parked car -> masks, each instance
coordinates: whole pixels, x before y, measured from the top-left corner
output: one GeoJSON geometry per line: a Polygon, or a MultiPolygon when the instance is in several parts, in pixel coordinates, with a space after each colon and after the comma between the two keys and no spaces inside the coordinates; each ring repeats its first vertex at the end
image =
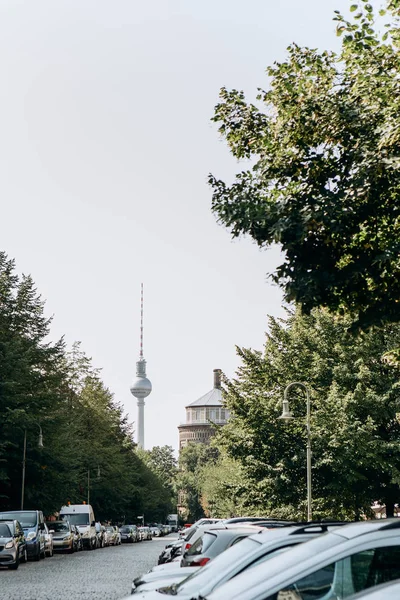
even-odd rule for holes
{"type": "Polygon", "coordinates": [[[400,519],[395,518],[349,524],[308,542],[251,569],[246,571],[219,587],[212,593],[206,596],[207,600],[236,600],[275,600],[285,598],[343,599],[374,586],[400,578],[400,519]]]}
{"type": "Polygon", "coordinates": [[[118,545],[119,541],[119,537],[117,532],[114,527],[110,526],[107,526],[106,529],[107,539],[108,545],[114,545],[112,546],[118,545]]]}
{"type": "Polygon", "coordinates": [[[125,525],[120,528],[121,537],[121,541],[124,542],[129,543],[133,543],[139,541],[139,536],[137,528],[135,525],[125,525]]]}
{"type": "Polygon", "coordinates": [[[176,542],[172,542],[165,547],[160,554],[158,560],[159,565],[164,563],[171,562],[173,559],[182,554],[182,544],[181,540],[176,542]]]}
{"type": "MultiPolygon", "coordinates": [[[[208,596],[221,585],[258,564],[270,560],[274,556],[299,544],[320,536],[338,526],[337,524],[324,523],[320,524],[308,524],[296,527],[291,526],[269,530],[263,530],[259,533],[249,537],[237,544],[233,545],[200,569],[196,568],[197,572],[184,580],[180,575],[174,583],[169,577],[168,570],[162,571],[162,567],[173,567],[169,564],[157,567],[153,567],[152,572],[161,575],[156,586],[151,583],[142,585],[138,591],[147,592],[156,589],[162,588],[164,593],[154,592],[145,597],[149,600],[165,600],[165,595],[169,594],[179,596],[178,600],[195,599],[208,596]]],[[[190,567],[180,569],[184,571],[190,567]]]]}
{"type": "Polygon", "coordinates": [[[28,559],[38,560],[46,557],[45,546],[44,523],[43,512],[38,510],[24,511],[10,511],[0,512],[0,520],[18,520],[24,532],[27,546],[28,559]]]}
{"type": "Polygon", "coordinates": [[[52,534],[49,531],[47,524],[45,522],[44,526],[45,544],[45,550],[46,556],[52,557],[54,553],[53,540],[52,534]]]}
{"type": "Polygon", "coordinates": [[[215,530],[205,531],[201,537],[191,547],[184,555],[181,562],[181,567],[201,567],[230,547],[242,541],[247,537],[258,533],[263,530],[254,526],[242,526],[240,527],[235,527],[224,530],[215,530]]]}
{"type": "Polygon", "coordinates": [[[99,522],[95,524],[96,533],[97,547],[98,548],[104,548],[106,544],[106,532],[105,527],[100,524],[99,522]]]}
{"type": "Polygon", "coordinates": [[[77,552],[83,550],[83,537],[78,528],[76,525],[71,525],[71,530],[73,535],[74,547],[74,551],[77,552]]]}
{"type": "Polygon", "coordinates": [[[151,571],[135,578],[132,584],[131,594],[146,590],[146,592],[152,589],[156,590],[160,585],[162,579],[163,585],[167,585],[168,580],[175,584],[186,578],[191,574],[198,571],[198,567],[187,567],[184,569],[179,566],[175,566],[175,568],[159,570],[157,571],[151,571]]]}
{"type": "Polygon", "coordinates": [[[152,540],[152,535],[149,527],[143,526],[145,527],[139,527],[139,531],[143,540],[152,540]]]}
{"type": "Polygon", "coordinates": [[[65,520],[60,521],[53,521],[47,523],[48,528],[53,537],[53,547],[55,551],[68,551],[66,552],[71,553],[75,552],[74,535],[71,524],[65,520]]]}
{"type": "Polygon", "coordinates": [[[27,562],[27,546],[24,533],[19,523],[15,520],[5,521],[0,522],[0,566],[6,566],[10,569],[18,569],[20,561],[23,562],[27,562]]]}
{"type": "Polygon", "coordinates": [[[121,545],[121,535],[120,530],[118,526],[113,526],[114,531],[116,532],[117,538],[117,545],[121,545]]]}
{"type": "Polygon", "coordinates": [[[161,533],[158,527],[156,526],[151,526],[150,529],[153,537],[160,537],[161,535],[161,533]]]}
{"type": "Polygon", "coordinates": [[[96,549],[97,545],[97,541],[95,525],[95,518],[93,508],[88,504],[79,504],[71,505],[69,504],[61,508],[60,515],[60,519],[65,519],[72,525],[76,525],[79,531],[82,535],[82,539],[84,547],[90,550],[96,549]]]}
{"type": "Polygon", "coordinates": [[[192,531],[197,529],[198,527],[203,526],[210,525],[221,521],[221,519],[203,518],[197,521],[193,524],[192,524],[188,527],[185,526],[179,533],[179,537],[186,539],[189,539],[190,535],[192,535],[192,531]]]}

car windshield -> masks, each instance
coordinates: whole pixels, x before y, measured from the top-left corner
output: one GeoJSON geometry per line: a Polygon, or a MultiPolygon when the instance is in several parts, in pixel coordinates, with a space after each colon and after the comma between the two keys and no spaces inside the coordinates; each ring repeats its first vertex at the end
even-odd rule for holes
{"type": "Polygon", "coordinates": [[[239,544],[234,545],[219,555],[206,565],[191,575],[179,584],[173,589],[178,593],[188,594],[199,590],[217,576],[224,572],[227,566],[233,565],[236,561],[244,556],[251,554],[260,548],[260,543],[251,538],[247,538],[239,544]]]}
{"type": "Polygon", "coordinates": [[[114,533],[114,529],[112,527],[108,527],[107,526],[106,531],[110,533],[114,533]]]}
{"type": "Polygon", "coordinates": [[[235,578],[213,592],[213,596],[217,600],[233,597],[240,597],[241,590],[244,592],[250,588],[258,585],[273,577],[278,575],[310,558],[318,555],[322,552],[343,542],[346,539],[332,532],[324,534],[304,543],[299,544],[289,551],[284,553],[273,556],[271,559],[245,572],[239,577],[235,578]]]}
{"type": "Polygon", "coordinates": [[[68,532],[70,531],[69,526],[67,522],[52,522],[54,523],[50,523],[49,527],[55,532],[68,532]]]}
{"type": "Polygon", "coordinates": [[[72,525],[89,525],[89,514],[87,513],[74,513],[72,514],[63,514],[61,515],[62,519],[67,521],[72,525]]]}
{"type": "Polygon", "coordinates": [[[10,529],[7,524],[1,523],[0,524],[0,536],[1,538],[5,538],[12,537],[12,535],[10,529]]]}
{"type": "Polygon", "coordinates": [[[122,528],[121,526],[120,532],[123,533],[129,533],[131,530],[131,528],[127,526],[123,526],[122,528]]]}
{"type": "Polygon", "coordinates": [[[13,512],[8,512],[0,513],[0,519],[7,519],[14,520],[12,519],[18,520],[23,528],[28,528],[35,527],[37,523],[37,513],[34,511],[17,511],[13,512]]]}

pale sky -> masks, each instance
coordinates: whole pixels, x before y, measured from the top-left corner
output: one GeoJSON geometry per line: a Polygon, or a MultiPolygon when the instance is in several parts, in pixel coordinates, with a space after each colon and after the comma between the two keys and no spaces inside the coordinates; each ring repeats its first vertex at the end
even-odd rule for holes
{"type": "Polygon", "coordinates": [[[332,10],[349,8],[346,0],[122,0],[0,0],[0,137],[1,249],[17,260],[18,271],[31,274],[46,301],[47,315],[55,314],[51,337],[65,335],[68,345],[79,339],[118,401],[123,403],[131,421],[136,421],[136,402],[129,390],[139,352],[140,282],[145,285],[145,329],[144,352],[153,389],[145,408],[145,447],[168,444],[178,448],[177,425],[185,419],[185,406],[212,389],[213,368],[219,368],[232,377],[238,364],[234,345],[262,349],[267,315],[282,315],[280,291],[266,279],[280,258],[277,250],[261,251],[248,240],[231,241],[229,233],[216,223],[210,209],[211,191],[207,185],[208,172],[230,180],[239,168],[210,121],[221,85],[243,89],[252,101],[258,87],[266,87],[265,67],[285,57],[285,49],[291,42],[326,49],[338,48],[332,10]]]}

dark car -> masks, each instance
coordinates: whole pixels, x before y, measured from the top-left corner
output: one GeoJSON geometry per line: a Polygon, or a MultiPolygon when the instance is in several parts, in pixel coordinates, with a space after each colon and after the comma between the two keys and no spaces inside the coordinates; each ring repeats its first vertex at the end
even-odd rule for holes
{"type": "Polygon", "coordinates": [[[46,557],[46,548],[45,539],[44,520],[42,511],[34,510],[23,510],[21,511],[12,511],[0,512],[0,520],[18,520],[24,532],[27,545],[28,558],[35,560],[46,557]]]}
{"type": "Polygon", "coordinates": [[[190,549],[186,551],[182,559],[181,567],[194,566],[203,566],[212,559],[220,554],[228,548],[250,536],[255,534],[261,530],[254,526],[238,526],[237,528],[224,530],[213,530],[205,531],[203,535],[192,545],[190,549]]]}
{"type": "Polygon", "coordinates": [[[136,526],[134,525],[125,525],[120,528],[121,537],[121,541],[124,543],[133,543],[139,541],[139,534],[136,526]]]}
{"type": "Polygon", "coordinates": [[[27,549],[25,537],[22,529],[18,521],[14,520],[10,521],[4,521],[0,522],[0,566],[6,566],[10,569],[18,569],[20,561],[25,563],[27,560],[27,549]]]}

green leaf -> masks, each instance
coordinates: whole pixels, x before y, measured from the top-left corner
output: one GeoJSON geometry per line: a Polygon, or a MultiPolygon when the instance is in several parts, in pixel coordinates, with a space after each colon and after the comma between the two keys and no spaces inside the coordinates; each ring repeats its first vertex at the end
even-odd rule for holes
{"type": "Polygon", "coordinates": [[[350,12],[354,12],[358,9],[358,5],[356,4],[354,4],[350,6],[350,12]]]}

